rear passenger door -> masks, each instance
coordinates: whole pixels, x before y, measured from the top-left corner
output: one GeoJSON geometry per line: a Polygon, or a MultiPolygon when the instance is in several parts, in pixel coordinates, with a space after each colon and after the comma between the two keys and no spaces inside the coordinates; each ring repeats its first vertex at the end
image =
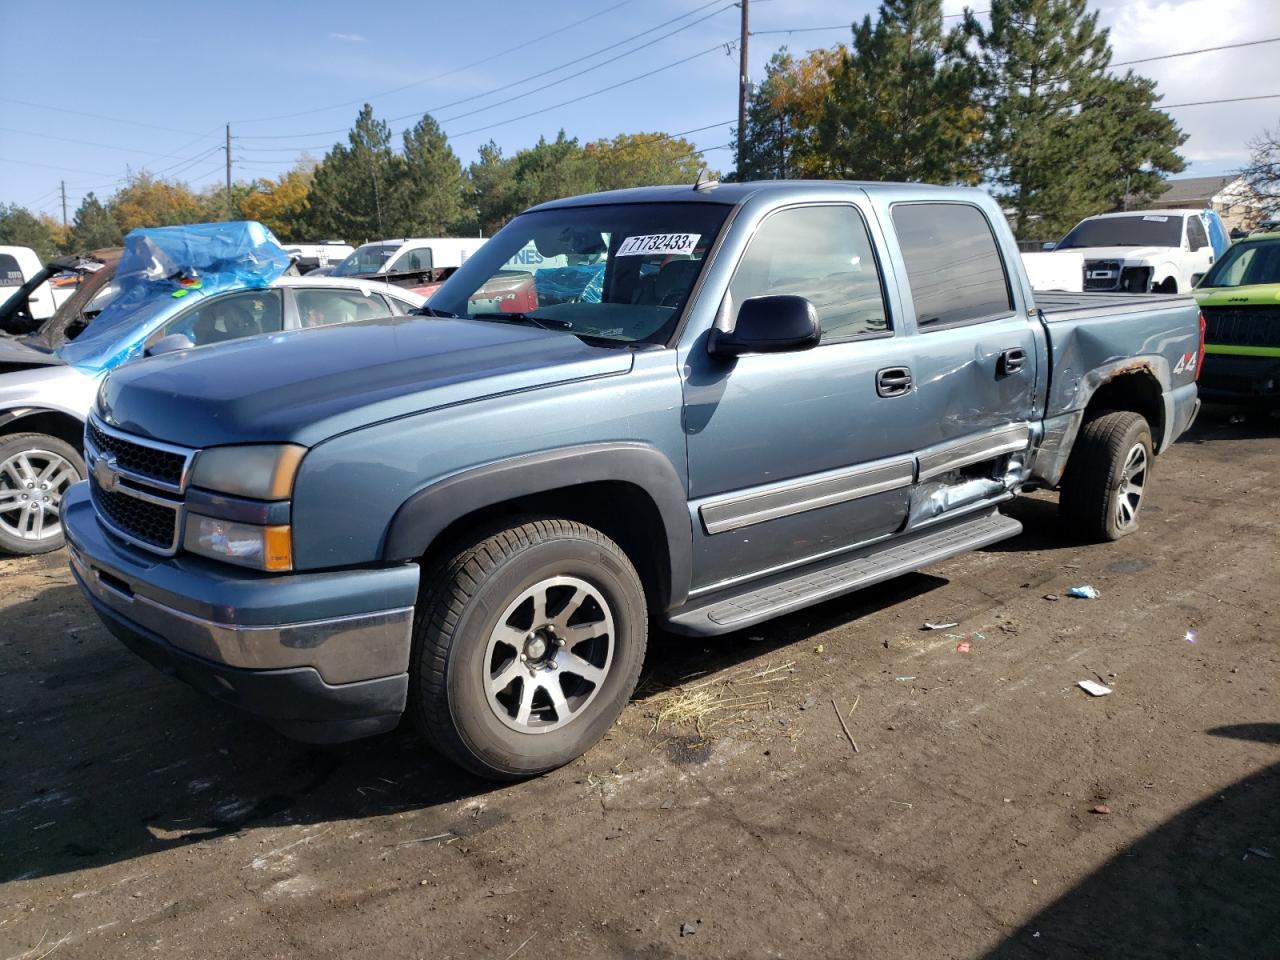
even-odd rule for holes
{"type": "Polygon", "coordinates": [[[788,293],[806,297],[816,308],[822,328],[822,343],[807,351],[719,359],[698,348],[687,354],[685,377],[685,426],[695,530],[694,591],[706,591],[779,570],[895,533],[906,519],[920,418],[910,381],[910,346],[891,311],[866,209],[856,203],[815,203],[775,209],[760,221],[735,268],[719,313],[728,329],[744,299],[788,293]]]}
{"type": "Polygon", "coordinates": [[[1037,320],[1028,316],[1010,279],[1007,262],[986,213],[977,205],[964,202],[898,202],[889,208],[917,333],[914,339],[915,380],[922,433],[917,449],[919,472],[913,523],[955,511],[944,489],[981,477],[998,475],[1010,458],[1028,449],[1037,396],[1037,320]],[[936,493],[937,509],[930,509],[926,500],[936,493]]]}

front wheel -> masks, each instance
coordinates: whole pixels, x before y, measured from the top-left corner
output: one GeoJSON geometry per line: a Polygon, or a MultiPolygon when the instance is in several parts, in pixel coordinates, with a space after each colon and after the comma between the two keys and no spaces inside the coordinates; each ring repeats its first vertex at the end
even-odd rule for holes
{"type": "Polygon", "coordinates": [[[69,487],[86,476],[84,460],[72,446],[54,437],[35,432],[0,437],[0,550],[13,554],[29,555],[50,552],[63,546],[64,538],[60,517],[61,499],[69,487]]]}
{"type": "Polygon", "coordinates": [[[523,521],[480,539],[458,552],[425,581],[419,604],[410,669],[412,721],[434,748],[461,766],[488,779],[511,780],[543,773],[577,758],[602,738],[615,721],[635,688],[647,643],[647,607],[641,581],[626,554],[601,532],[574,521],[554,518],[523,521]]]}
{"type": "Polygon", "coordinates": [[[1104,413],[1085,422],[1077,437],[1061,483],[1060,514],[1073,533],[1097,540],[1116,540],[1138,530],[1140,511],[1148,489],[1153,453],[1151,431],[1145,418],[1131,410],[1104,413]]]}

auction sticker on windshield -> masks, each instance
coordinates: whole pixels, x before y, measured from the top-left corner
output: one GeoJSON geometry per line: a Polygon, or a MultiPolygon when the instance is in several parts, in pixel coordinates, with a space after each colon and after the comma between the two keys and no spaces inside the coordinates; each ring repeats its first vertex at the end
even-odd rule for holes
{"type": "Polygon", "coordinates": [[[674,233],[628,237],[623,242],[615,256],[652,255],[692,255],[697,242],[700,238],[700,234],[674,233]]]}

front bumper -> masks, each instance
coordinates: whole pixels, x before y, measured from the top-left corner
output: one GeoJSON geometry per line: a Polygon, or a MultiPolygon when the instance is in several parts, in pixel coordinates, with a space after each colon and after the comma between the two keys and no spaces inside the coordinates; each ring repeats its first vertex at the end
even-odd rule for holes
{"type": "Polygon", "coordinates": [[[1205,399],[1241,403],[1258,402],[1280,404],[1280,357],[1222,354],[1214,353],[1210,347],[1206,352],[1204,363],[1198,383],[1200,393],[1205,399]]]}
{"type": "Polygon", "coordinates": [[[394,729],[406,704],[413,607],[418,585],[418,567],[411,563],[388,568],[274,576],[245,571],[187,555],[166,558],[135,548],[112,536],[98,521],[84,483],[74,486],[62,500],[62,518],[72,570],[88,600],[113,635],[154,665],[220,700],[261,717],[289,736],[314,742],[336,742],[394,729]]]}

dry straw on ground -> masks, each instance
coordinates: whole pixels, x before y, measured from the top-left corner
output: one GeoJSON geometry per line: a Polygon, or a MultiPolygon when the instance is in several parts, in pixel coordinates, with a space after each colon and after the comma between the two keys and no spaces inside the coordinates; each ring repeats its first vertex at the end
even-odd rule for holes
{"type": "Polygon", "coordinates": [[[660,692],[651,699],[649,714],[652,721],[652,732],[693,728],[701,736],[706,736],[714,728],[744,719],[753,712],[773,709],[772,685],[790,680],[794,670],[795,660],[757,670],[716,676],[691,684],[681,684],[660,692]]]}

